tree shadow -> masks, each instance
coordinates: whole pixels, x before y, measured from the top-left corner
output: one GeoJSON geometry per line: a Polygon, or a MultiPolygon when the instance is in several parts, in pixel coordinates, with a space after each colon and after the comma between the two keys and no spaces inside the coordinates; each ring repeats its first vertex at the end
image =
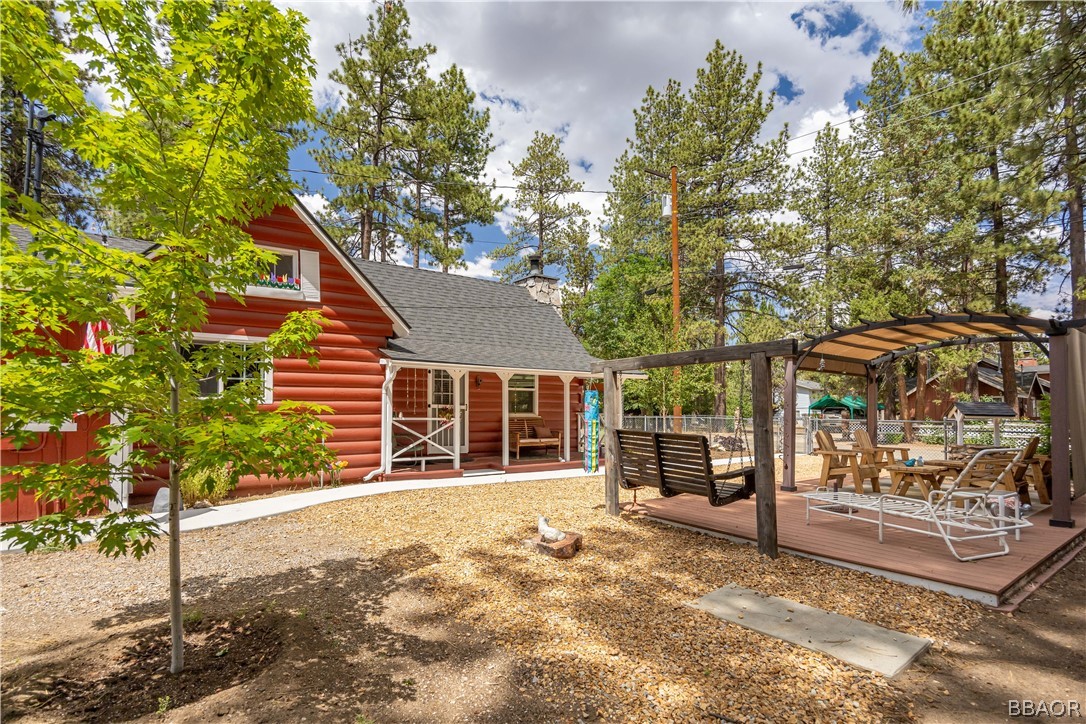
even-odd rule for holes
{"type": "MultiPolygon", "coordinates": [[[[418,601],[421,590],[404,575],[439,560],[426,544],[417,544],[392,550],[372,559],[353,557],[225,583],[211,576],[190,578],[186,583],[185,670],[177,676],[168,674],[170,654],[169,625],[163,621],[169,602],[164,598],[130,606],[93,623],[103,637],[65,648],[63,655],[15,665],[5,672],[5,719],[11,721],[47,713],[80,722],[122,722],[200,702],[209,710],[196,709],[195,720],[249,709],[282,712],[328,721],[354,721],[358,713],[394,708],[388,720],[412,717],[394,710],[417,701],[420,677],[430,666],[468,670],[495,655],[496,647],[484,637],[460,630],[446,636],[449,619],[421,605],[404,612],[394,607],[418,601]]],[[[505,721],[522,719],[542,720],[559,716],[552,705],[535,709],[551,713],[532,715],[531,696],[544,700],[540,692],[518,688],[527,666],[508,681],[478,720],[505,721]]]]}

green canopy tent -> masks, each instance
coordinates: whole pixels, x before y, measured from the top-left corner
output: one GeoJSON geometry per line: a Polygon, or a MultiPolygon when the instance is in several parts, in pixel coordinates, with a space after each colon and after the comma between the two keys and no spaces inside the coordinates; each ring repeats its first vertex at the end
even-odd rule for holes
{"type": "MultiPolygon", "coordinates": [[[[866,417],[866,411],[867,407],[866,403],[863,399],[853,396],[846,396],[840,399],[835,398],[829,395],[825,395],[809,406],[809,411],[848,411],[851,417],[855,418],[860,417],[866,417]]],[[[880,404],[878,409],[883,409],[884,406],[880,404]]]]}

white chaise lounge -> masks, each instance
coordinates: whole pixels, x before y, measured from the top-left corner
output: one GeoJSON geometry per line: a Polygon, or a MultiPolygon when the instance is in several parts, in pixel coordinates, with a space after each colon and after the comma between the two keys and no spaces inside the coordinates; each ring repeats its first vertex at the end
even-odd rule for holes
{"type": "Polygon", "coordinates": [[[841,492],[823,488],[806,494],[806,521],[809,526],[812,511],[877,524],[880,544],[884,539],[884,530],[888,528],[941,537],[953,555],[961,562],[1004,555],[1009,552],[1006,535],[1032,525],[1027,520],[994,513],[990,509],[991,498],[1022,459],[1025,451],[1011,448],[999,448],[978,452],[955,479],[949,488],[932,490],[926,500],[890,495],[877,495],[841,492]],[[983,488],[964,488],[962,482],[970,480],[974,468],[986,457],[1017,453],[988,486],[983,488]],[[997,550],[963,555],[954,544],[992,538],[997,544],[997,550]]]}

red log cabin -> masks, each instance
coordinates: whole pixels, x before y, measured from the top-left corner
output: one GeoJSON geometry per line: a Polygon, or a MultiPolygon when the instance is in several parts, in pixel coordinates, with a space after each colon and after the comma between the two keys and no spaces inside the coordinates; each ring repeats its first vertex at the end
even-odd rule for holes
{"type": "MultiPolygon", "coordinates": [[[[320,364],[312,369],[304,359],[276,359],[265,383],[267,405],[289,400],[327,404],[335,413],[325,418],[335,429],[327,444],[345,464],[340,477],[344,483],[404,476],[450,476],[510,469],[510,420],[521,418],[562,438],[561,445],[523,449],[511,467],[546,469],[576,466],[580,396],[594,360],[564,324],[555,307],[536,300],[534,293],[554,281],[535,268],[527,277],[511,284],[348,258],[299,201],[252,223],[247,229],[259,246],[278,253],[277,272],[299,281],[292,285],[260,283],[249,286],[244,305],[223,296],[209,304],[209,319],[194,341],[254,342],[266,338],[290,311],[318,307],[329,323],[315,341],[320,364]]],[[[39,443],[17,450],[5,443],[0,450],[0,466],[35,461],[50,462],[81,457],[90,449],[95,423],[82,417],[58,432],[39,431],[39,443]]],[[[2,523],[33,519],[55,506],[28,493],[2,503],[2,523]]],[[[124,505],[149,501],[166,481],[155,478],[132,484],[115,482],[124,505]]],[[[328,482],[311,480],[280,481],[243,478],[236,495],[328,482]]],[[[150,244],[105,236],[101,241],[146,253],[150,244]]]]}

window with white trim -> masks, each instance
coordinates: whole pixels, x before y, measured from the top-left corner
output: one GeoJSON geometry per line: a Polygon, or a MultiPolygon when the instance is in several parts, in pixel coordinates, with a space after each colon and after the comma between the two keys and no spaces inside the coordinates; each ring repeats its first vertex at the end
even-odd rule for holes
{"type": "Polygon", "coordinates": [[[517,374],[510,378],[508,384],[508,411],[510,415],[535,415],[537,411],[537,375],[517,374]]]}
{"type": "MultiPolygon", "coordinates": [[[[224,375],[218,370],[213,370],[205,377],[199,379],[199,393],[201,397],[208,397],[221,394],[224,390],[249,380],[260,380],[264,389],[264,398],[263,402],[267,404],[272,402],[272,387],[269,369],[267,378],[262,374],[258,365],[254,363],[240,370],[234,370],[228,375],[224,375]]],[[[250,345],[239,343],[235,343],[243,354],[248,349],[250,345]]],[[[192,351],[209,345],[197,343],[193,345],[192,351]]]]}
{"type": "Polygon", "coordinates": [[[269,263],[267,270],[261,273],[255,281],[253,285],[260,287],[298,291],[302,289],[298,254],[297,250],[289,250],[267,247],[257,245],[262,249],[275,254],[275,259],[269,263]]]}

